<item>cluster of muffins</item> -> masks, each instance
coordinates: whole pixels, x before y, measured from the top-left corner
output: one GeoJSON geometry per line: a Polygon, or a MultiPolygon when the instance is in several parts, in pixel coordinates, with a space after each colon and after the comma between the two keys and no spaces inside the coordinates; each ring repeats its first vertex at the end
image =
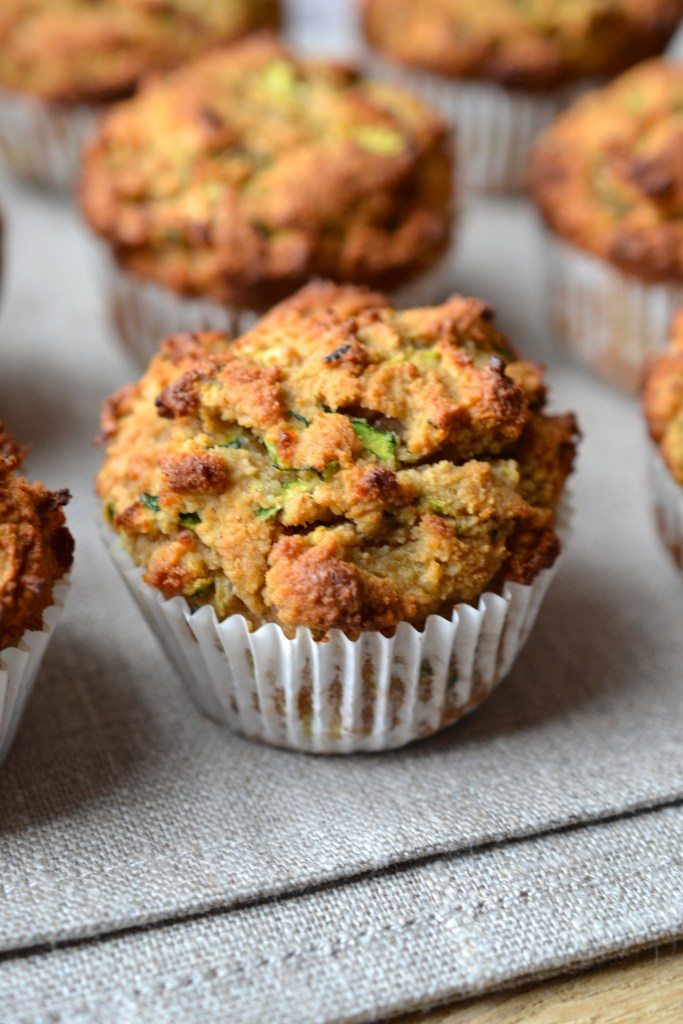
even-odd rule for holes
{"type": "Polygon", "coordinates": [[[8,750],[42,657],[62,608],[66,592],[65,579],[71,566],[73,554],[73,540],[66,526],[63,507],[69,500],[68,491],[51,492],[40,484],[31,484],[17,473],[24,454],[0,422],[0,761],[8,750]]]}
{"type": "MultiPolygon", "coordinates": [[[[294,749],[326,753],[389,749],[436,732],[477,706],[505,676],[529,634],[558,561],[568,522],[567,486],[579,432],[573,415],[549,415],[544,371],[518,355],[485,302],[453,294],[452,257],[460,165],[464,183],[484,191],[517,189],[526,180],[548,228],[552,310],[558,331],[609,378],[633,388],[648,353],[662,348],[673,310],[683,299],[683,72],[661,59],[631,66],[663,51],[683,15],[682,0],[361,0],[369,66],[388,71],[388,81],[333,62],[297,56],[272,34],[282,15],[276,0],[119,0],[100,6],[81,0],[11,0],[0,14],[0,150],[30,178],[77,183],[80,208],[100,243],[111,310],[121,339],[146,370],[105,403],[102,422],[103,465],[97,480],[105,541],[115,564],[202,709],[250,737],[294,749]],[[587,88],[626,72],[601,89],[587,88]]],[[[0,637],[11,654],[30,635],[44,636],[72,555],[58,496],[16,478],[17,448],[4,441],[0,482],[0,637]],[[19,503],[28,510],[25,539],[40,570],[21,553],[16,526],[19,503]]],[[[683,547],[683,371],[680,324],[669,351],[651,366],[644,396],[661,533],[680,564],[683,547]]]]}

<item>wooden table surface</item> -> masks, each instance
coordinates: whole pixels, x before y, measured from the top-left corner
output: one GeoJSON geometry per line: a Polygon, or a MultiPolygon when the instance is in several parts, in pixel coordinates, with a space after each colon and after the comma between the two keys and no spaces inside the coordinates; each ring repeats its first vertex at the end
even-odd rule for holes
{"type": "Polygon", "coordinates": [[[458,1004],[449,1008],[401,1018],[396,1024],[683,1024],[683,948],[650,952],[581,974],[458,1004]]]}

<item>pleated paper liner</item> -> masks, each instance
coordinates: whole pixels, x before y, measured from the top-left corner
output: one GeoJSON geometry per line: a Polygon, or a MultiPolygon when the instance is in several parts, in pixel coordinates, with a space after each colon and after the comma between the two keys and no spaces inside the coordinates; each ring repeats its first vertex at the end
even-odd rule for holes
{"type": "Polygon", "coordinates": [[[624,273],[612,265],[558,239],[547,232],[548,297],[550,318],[554,333],[597,373],[624,390],[634,392],[640,387],[645,359],[666,349],[672,316],[683,303],[683,285],[645,282],[624,273]]]}
{"type": "Polygon", "coordinates": [[[12,743],[45,652],[63,611],[69,588],[69,582],[67,578],[54,586],[54,603],[44,612],[44,628],[40,631],[30,631],[25,634],[17,646],[0,650],[0,763],[4,760],[12,743]]]}
{"type": "Polygon", "coordinates": [[[85,105],[72,106],[49,102],[22,93],[0,89],[0,158],[16,175],[48,188],[71,191],[77,180],[83,147],[96,128],[98,119],[97,108],[85,105]]]}
{"type": "MultiPolygon", "coordinates": [[[[180,332],[192,332],[207,329],[224,331],[229,337],[237,337],[252,327],[258,318],[253,311],[227,307],[212,299],[190,298],[174,292],[154,282],[144,280],[123,269],[105,247],[100,247],[103,283],[112,321],[119,338],[141,366],[146,366],[155,353],[162,338],[180,332]]],[[[452,250],[450,250],[430,268],[413,280],[388,293],[389,300],[398,307],[406,307],[436,304],[446,299],[454,289],[452,250]]]]}
{"type": "Polygon", "coordinates": [[[652,490],[654,511],[657,525],[661,538],[673,557],[679,568],[683,571],[683,487],[674,479],[659,450],[655,444],[650,441],[648,473],[652,490]]]}
{"type": "MultiPolygon", "coordinates": [[[[299,628],[291,639],[277,625],[268,623],[251,632],[245,617],[236,614],[219,623],[213,608],[206,606],[194,612],[183,598],[167,599],[143,581],[143,570],[135,566],[112,530],[103,525],[104,537],[112,559],[161,644],[177,668],[196,704],[209,717],[252,739],[298,751],[327,754],[390,750],[436,733],[478,706],[507,674],[532,629],[543,599],[559,564],[541,572],[531,585],[506,583],[501,594],[485,593],[476,606],[460,604],[449,618],[432,614],[421,631],[406,623],[400,624],[391,638],[369,631],[353,642],[338,630],[331,631],[326,641],[315,641],[309,629],[299,628]]],[[[558,516],[560,537],[567,538],[570,506],[565,502],[558,516]]]]}

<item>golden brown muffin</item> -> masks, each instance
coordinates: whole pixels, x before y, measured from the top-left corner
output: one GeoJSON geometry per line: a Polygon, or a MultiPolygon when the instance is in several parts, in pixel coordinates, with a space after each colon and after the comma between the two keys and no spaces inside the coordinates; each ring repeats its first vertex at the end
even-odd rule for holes
{"type": "Polygon", "coordinates": [[[653,60],[625,74],[605,89],[588,95],[560,118],[538,139],[530,164],[530,186],[546,222],[556,235],[646,281],[683,281],[683,66],[653,60]]]}
{"type": "Polygon", "coordinates": [[[63,506],[70,500],[68,491],[49,492],[42,484],[30,484],[16,473],[23,454],[0,423],[0,651],[17,644],[26,631],[42,629],[44,612],[53,602],[53,585],[64,576],[72,566],[73,540],[65,524],[63,506]]]}
{"type": "Polygon", "coordinates": [[[396,286],[433,263],[450,241],[451,165],[450,135],[444,124],[411,96],[393,87],[359,79],[355,73],[338,65],[295,59],[274,38],[263,37],[205,57],[112,111],[86,156],[81,186],[82,207],[93,228],[105,239],[124,268],[182,294],[204,296],[244,308],[265,309],[316,275],[386,286],[396,286]]]}
{"type": "Polygon", "coordinates": [[[235,41],[254,30],[277,27],[279,20],[279,0],[109,0],[105,3],[94,3],[90,0],[3,0],[0,11],[0,85],[62,103],[100,103],[132,93],[141,79],[153,72],[167,71],[213,46],[235,41]]]}
{"type": "Polygon", "coordinates": [[[507,580],[528,583],[557,557],[556,508],[574,457],[576,428],[574,417],[545,415],[545,387],[540,367],[520,360],[494,324],[492,310],[480,300],[456,296],[440,307],[395,311],[383,296],[358,288],[316,283],[271,311],[255,328],[232,345],[217,332],[169,337],[140,381],[123,389],[105,405],[102,425],[107,454],[96,485],[106,516],[149,582],[168,598],[180,594],[194,604],[212,604],[220,618],[243,613],[254,624],[273,620],[287,629],[302,625],[322,634],[335,627],[353,636],[364,630],[390,630],[403,620],[420,626],[431,613],[451,614],[454,604],[471,601],[507,580]]]}
{"type": "Polygon", "coordinates": [[[660,450],[664,460],[676,481],[683,486],[683,311],[677,315],[672,326],[670,349],[653,360],[646,377],[643,396],[643,403],[645,415],[651,437],[660,450]]]}
{"type": "Polygon", "coordinates": [[[508,87],[531,91],[556,88],[582,79],[615,75],[637,61],[662,53],[683,15],[682,0],[529,0],[520,4],[519,0],[363,0],[365,32],[371,45],[392,60],[454,78],[468,78],[495,82],[508,87]]]}

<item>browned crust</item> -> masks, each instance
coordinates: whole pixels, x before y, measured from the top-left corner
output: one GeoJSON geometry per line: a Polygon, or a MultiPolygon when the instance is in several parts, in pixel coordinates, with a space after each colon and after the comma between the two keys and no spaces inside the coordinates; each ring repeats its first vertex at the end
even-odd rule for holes
{"type": "Polygon", "coordinates": [[[447,249],[451,238],[452,144],[450,128],[413,98],[394,88],[376,87],[335,65],[296,59],[273,37],[259,37],[231,50],[210,55],[159,84],[151,86],[104,121],[100,133],[86,153],[80,188],[81,204],[93,229],[107,242],[119,264],[129,272],[181,294],[207,296],[227,305],[263,311],[313,278],[322,277],[392,289],[432,266],[447,249]],[[275,95],[267,99],[270,120],[264,120],[269,150],[265,156],[255,149],[255,126],[263,115],[262,77],[273,68],[296,77],[311,98],[294,106],[275,95]],[[172,155],[157,142],[176,132],[180,143],[172,155]],[[159,177],[168,182],[169,200],[159,202],[156,192],[159,177]],[[212,132],[206,136],[206,108],[211,110],[212,132]],[[214,137],[220,128],[222,143],[216,150],[214,137]],[[239,109],[229,103],[231,95],[239,96],[239,109]]]}
{"type": "Polygon", "coordinates": [[[229,479],[229,472],[223,460],[207,452],[202,454],[192,453],[178,453],[164,457],[160,461],[160,467],[170,489],[180,494],[195,492],[201,494],[220,494],[226,489],[229,479]]]}
{"type": "Polygon", "coordinates": [[[683,281],[683,226],[679,213],[683,196],[683,131],[677,105],[683,90],[683,71],[676,64],[654,60],[627,73],[606,88],[590,95],[563,115],[537,140],[530,160],[529,186],[544,219],[553,233],[647,283],[683,281]]]}
{"type": "Polygon", "coordinates": [[[510,0],[484,0],[477,6],[452,0],[363,0],[363,25],[367,41],[384,56],[399,63],[445,76],[493,82],[510,89],[538,92],[561,88],[584,78],[610,78],[642,60],[661,54],[678,26],[683,12],[679,0],[627,0],[608,7],[594,0],[576,0],[567,6],[569,17],[565,19],[555,0],[547,0],[545,31],[532,19],[541,17],[538,10],[528,17],[520,6],[510,0]],[[583,35],[577,39],[577,25],[583,26],[583,35]]]}
{"type": "Polygon", "coordinates": [[[50,492],[39,483],[32,485],[15,473],[24,454],[0,422],[0,650],[17,645],[26,631],[42,629],[44,611],[53,603],[53,586],[71,567],[73,552],[73,540],[65,524],[63,507],[69,500],[69,491],[50,492]]]}
{"type": "Polygon", "coordinates": [[[416,611],[414,603],[389,583],[336,556],[333,544],[308,548],[301,537],[282,537],[273,550],[267,588],[268,599],[283,626],[295,626],[305,621],[310,628],[326,632],[332,629],[342,629],[354,635],[365,630],[380,631],[394,628],[397,621],[410,620],[416,611]]]}
{"type": "Polygon", "coordinates": [[[394,311],[381,296],[367,290],[321,283],[310,286],[278,307],[236,343],[204,333],[166,344],[125,403],[118,401],[105,409],[108,425],[113,409],[119,414],[97,485],[107,513],[153,587],[198,603],[212,602],[219,616],[245,612],[252,622],[275,621],[287,629],[302,625],[321,635],[337,627],[353,637],[363,630],[391,631],[402,620],[421,626],[428,615],[445,612],[511,580],[528,584],[557,557],[556,509],[573,462],[578,432],[573,415],[549,416],[544,413],[545,389],[541,368],[517,358],[485,303],[458,295],[436,308],[394,311]]]}
{"type": "Polygon", "coordinates": [[[541,572],[553,566],[561,550],[559,538],[553,529],[546,526],[528,530],[525,526],[519,526],[511,539],[511,554],[505,566],[499,586],[507,582],[513,582],[529,586],[541,572]]]}

